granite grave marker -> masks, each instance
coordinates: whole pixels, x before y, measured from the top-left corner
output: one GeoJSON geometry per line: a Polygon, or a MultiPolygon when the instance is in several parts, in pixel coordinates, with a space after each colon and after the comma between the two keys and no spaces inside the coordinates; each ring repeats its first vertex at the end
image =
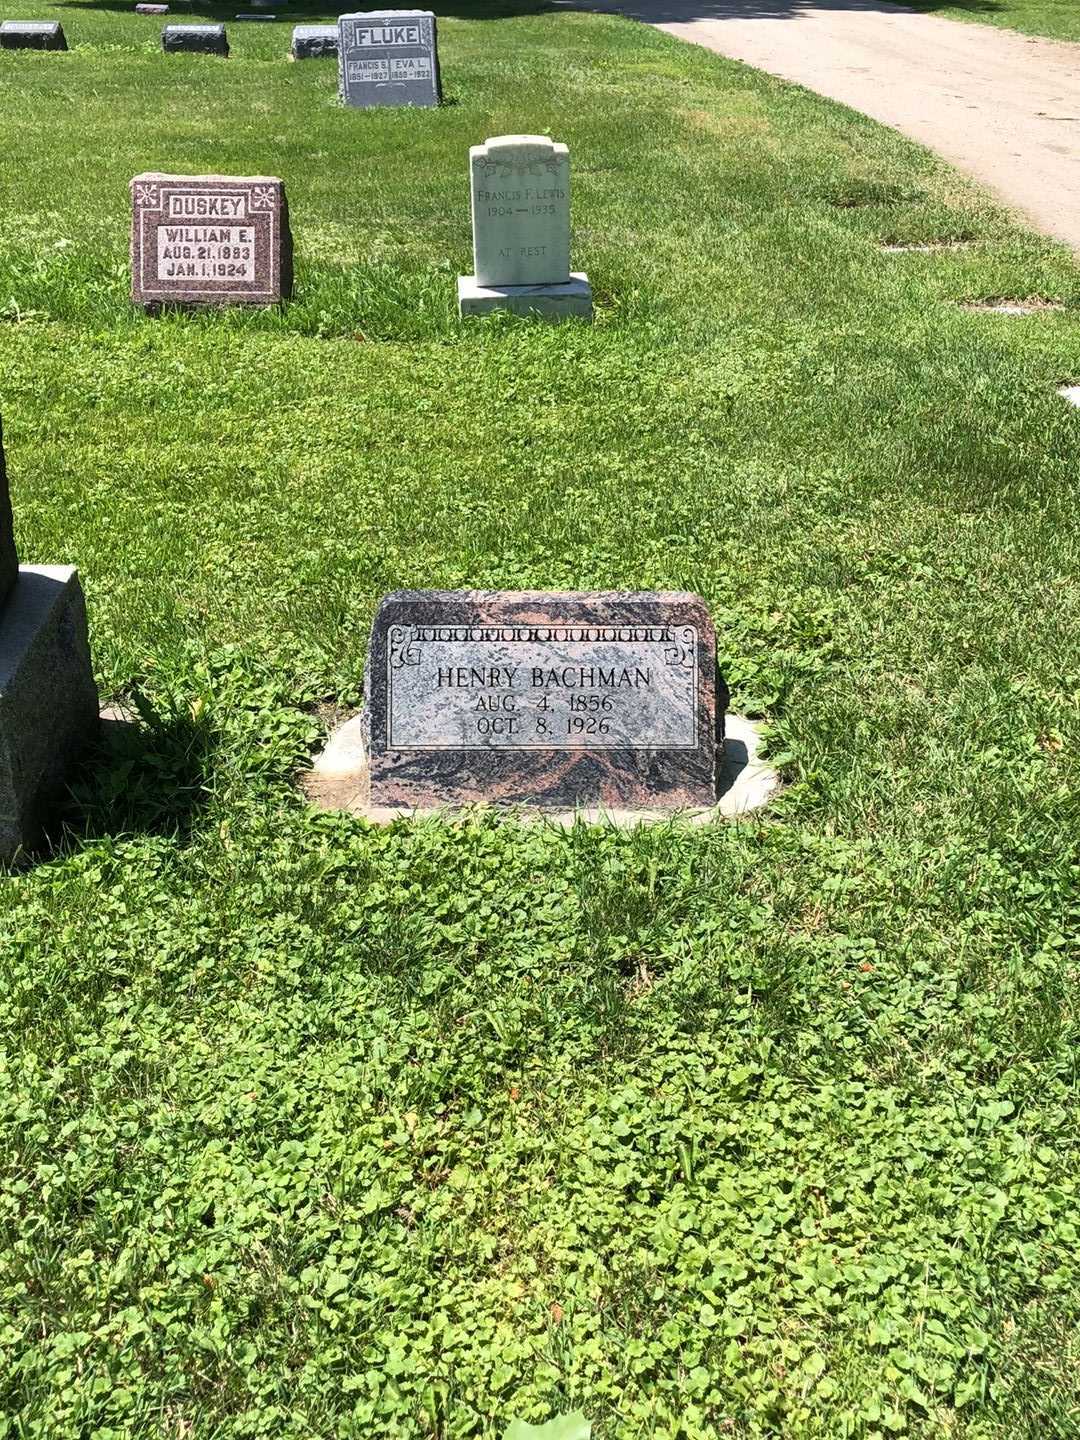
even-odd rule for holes
{"type": "Polygon", "coordinates": [[[291,54],[295,60],[314,58],[335,58],[338,52],[338,27],[334,25],[296,25],[292,32],[291,54]]]}
{"type": "Polygon", "coordinates": [[[85,604],[76,569],[69,566],[17,565],[2,436],[0,429],[0,859],[6,862],[37,844],[46,808],[63,788],[73,763],[98,729],[98,700],[89,653],[85,604]]]}
{"type": "Polygon", "coordinates": [[[349,107],[389,106],[435,106],[441,102],[441,87],[437,48],[436,19],[432,12],[423,10],[392,10],[343,14],[339,17],[338,66],[340,99],[349,107]]]}
{"type": "Polygon", "coordinates": [[[14,537],[13,518],[7,477],[2,435],[2,422],[0,422],[0,610],[5,605],[18,580],[19,566],[14,537]]]}
{"type": "Polygon", "coordinates": [[[541,135],[498,136],[470,149],[471,204],[475,274],[459,277],[459,311],[464,316],[501,309],[553,318],[571,316],[592,317],[592,296],[586,274],[570,271],[570,163],[568,147],[541,135]]]}
{"type": "Polygon", "coordinates": [[[0,23],[0,49],[31,49],[55,51],[64,51],[68,49],[65,35],[60,23],[56,21],[26,21],[8,20],[0,23]]]}
{"type": "Polygon", "coordinates": [[[162,28],[162,48],[165,53],[206,53],[228,58],[229,48],[225,26],[221,24],[180,24],[172,23],[162,28]]]}
{"type": "Polygon", "coordinates": [[[723,703],[718,707],[714,630],[703,600],[688,593],[401,591],[383,597],[373,622],[365,683],[366,733],[372,807],[422,808],[483,802],[508,803],[558,810],[577,807],[668,810],[711,806],[716,802],[718,745],[722,739],[723,703]]]}
{"type": "Polygon", "coordinates": [[[133,303],[152,309],[169,302],[183,305],[272,304],[290,296],[292,279],[292,247],[284,185],[279,177],[185,176],[149,172],[134,177],[131,183],[132,203],[131,265],[133,303]]]}

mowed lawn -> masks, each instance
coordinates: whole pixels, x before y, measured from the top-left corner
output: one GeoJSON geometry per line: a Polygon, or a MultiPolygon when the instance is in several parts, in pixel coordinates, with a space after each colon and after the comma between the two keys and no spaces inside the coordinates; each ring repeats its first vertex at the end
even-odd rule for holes
{"type": "Polygon", "coordinates": [[[38,1440],[500,1437],[511,1420],[584,1409],[599,1440],[722,1437],[1071,1437],[1080,1433],[1077,931],[1080,915],[1080,417],[1054,391],[1080,376],[1080,276],[1070,256],[1020,229],[925,153],[851,113],[627,21],[520,5],[441,7],[445,107],[419,112],[340,110],[332,64],[287,62],[289,24],[230,25],[233,59],[162,57],[158,21],[102,5],[2,2],[0,14],[62,17],[71,54],[0,53],[0,398],[22,557],[80,566],[102,696],[139,709],[138,732],[108,739],[70,806],[50,859],[0,884],[0,1435],[38,1440]],[[767,814],[740,826],[562,831],[488,818],[375,830],[356,818],[309,814],[294,784],[334,718],[359,706],[369,620],[381,592],[411,586],[692,588],[709,601],[735,709],[763,719],[787,789],[767,814]],[[282,175],[297,241],[297,300],[282,312],[146,318],[127,306],[128,179],[145,170],[282,175]],[[458,324],[454,277],[470,268],[467,146],[504,131],[548,132],[572,148],[575,265],[591,274],[596,325],[458,324]],[[1054,299],[1064,307],[1014,319],[962,308],[995,297],[1054,299]],[[882,244],[949,242],[949,249],[885,251],[882,244]]]}
{"type": "Polygon", "coordinates": [[[1015,29],[1029,34],[1071,41],[1080,41],[1080,7],[1075,0],[902,0],[909,8],[957,19],[968,19],[1015,29]]]}

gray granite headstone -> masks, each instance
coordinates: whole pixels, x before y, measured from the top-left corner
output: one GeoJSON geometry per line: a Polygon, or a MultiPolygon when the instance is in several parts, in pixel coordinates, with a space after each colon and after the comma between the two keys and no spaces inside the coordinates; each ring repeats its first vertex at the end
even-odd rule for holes
{"type": "Polygon", "coordinates": [[[7,49],[23,48],[56,51],[66,51],[68,47],[61,23],[54,21],[23,21],[10,20],[0,23],[0,48],[7,49]]]}
{"type": "Polygon", "coordinates": [[[298,25],[293,28],[292,37],[291,53],[294,59],[333,58],[338,54],[338,27],[334,25],[298,25]]]}
{"type": "Polygon", "coordinates": [[[168,24],[162,29],[162,48],[167,53],[204,53],[228,57],[229,51],[226,30],[224,24],[168,24]]]}
{"type": "Polygon", "coordinates": [[[415,808],[474,803],[510,803],[558,810],[577,807],[672,809],[710,806],[716,802],[717,748],[722,731],[713,625],[701,598],[687,593],[415,591],[384,596],[373,623],[365,685],[372,806],[415,808]]]}
{"type": "Polygon", "coordinates": [[[356,107],[393,106],[434,106],[440,104],[441,92],[435,14],[424,10],[388,10],[345,14],[339,16],[339,93],[344,104],[356,107]]]}
{"type": "Polygon", "coordinates": [[[0,606],[0,861],[7,862],[31,851],[40,838],[47,807],[63,789],[72,766],[98,729],[98,700],[89,653],[85,604],[76,571],[70,566],[16,566],[2,439],[0,434],[0,585],[4,597],[0,606]]]}

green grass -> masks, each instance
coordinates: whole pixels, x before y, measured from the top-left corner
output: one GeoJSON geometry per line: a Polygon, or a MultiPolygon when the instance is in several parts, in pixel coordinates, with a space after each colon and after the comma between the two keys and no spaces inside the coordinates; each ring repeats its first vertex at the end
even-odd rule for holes
{"type": "Polygon", "coordinates": [[[1080,7],[1075,0],[903,0],[910,8],[955,19],[968,19],[1013,29],[1032,35],[1045,36],[1061,40],[1080,41],[1080,7]]]}
{"type": "Polygon", "coordinates": [[[339,110],[332,65],[286,63],[288,25],[231,26],[232,60],[161,57],[157,21],[72,3],[58,7],[75,50],[65,56],[0,53],[0,391],[22,556],[81,567],[102,694],[141,707],[138,734],[108,741],[72,803],[50,860],[4,882],[0,902],[0,1436],[99,1440],[501,1436],[510,1419],[584,1408],[601,1440],[671,1437],[1072,1437],[1080,1433],[1077,1115],[1080,671],[1080,419],[1053,391],[1080,376],[1080,276],[1065,252],[1022,231],[923,151],[829,103],[616,18],[461,7],[442,23],[446,107],[417,113],[339,110]],[[789,788],[764,820],[697,831],[563,832],[488,819],[388,829],[306,811],[294,785],[329,718],[359,704],[368,624],[380,593],[401,586],[693,588],[708,598],[736,708],[765,718],[789,788]],[[297,300],[283,312],[144,318],[126,304],[127,179],[149,169],[282,174],[297,238],[297,300]],[[467,146],[491,134],[550,130],[574,156],[574,264],[590,273],[599,303],[594,327],[455,321],[455,275],[469,268],[467,146]],[[964,312],[958,301],[1038,294],[1067,307],[1018,320],[964,312]],[[881,241],[967,240],[942,252],[883,254],[881,241]]]}

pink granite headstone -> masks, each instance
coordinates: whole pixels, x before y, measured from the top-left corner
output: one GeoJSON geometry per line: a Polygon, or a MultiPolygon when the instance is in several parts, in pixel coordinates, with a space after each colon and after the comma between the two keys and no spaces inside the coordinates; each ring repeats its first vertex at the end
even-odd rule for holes
{"type": "Polygon", "coordinates": [[[278,177],[186,176],[146,172],[131,180],[132,210],[131,257],[133,302],[152,310],[169,303],[184,305],[270,305],[290,296],[292,279],[292,246],[284,184],[278,177]]]}
{"type": "Polygon", "coordinates": [[[688,593],[405,591],[383,597],[373,624],[366,676],[367,737],[372,806],[418,808],[475,803],[506,803],[562,810],[575,807],[672,810],[714,805],[723,710],[718,704],[714,630],[703,599],[688,593]]]}

